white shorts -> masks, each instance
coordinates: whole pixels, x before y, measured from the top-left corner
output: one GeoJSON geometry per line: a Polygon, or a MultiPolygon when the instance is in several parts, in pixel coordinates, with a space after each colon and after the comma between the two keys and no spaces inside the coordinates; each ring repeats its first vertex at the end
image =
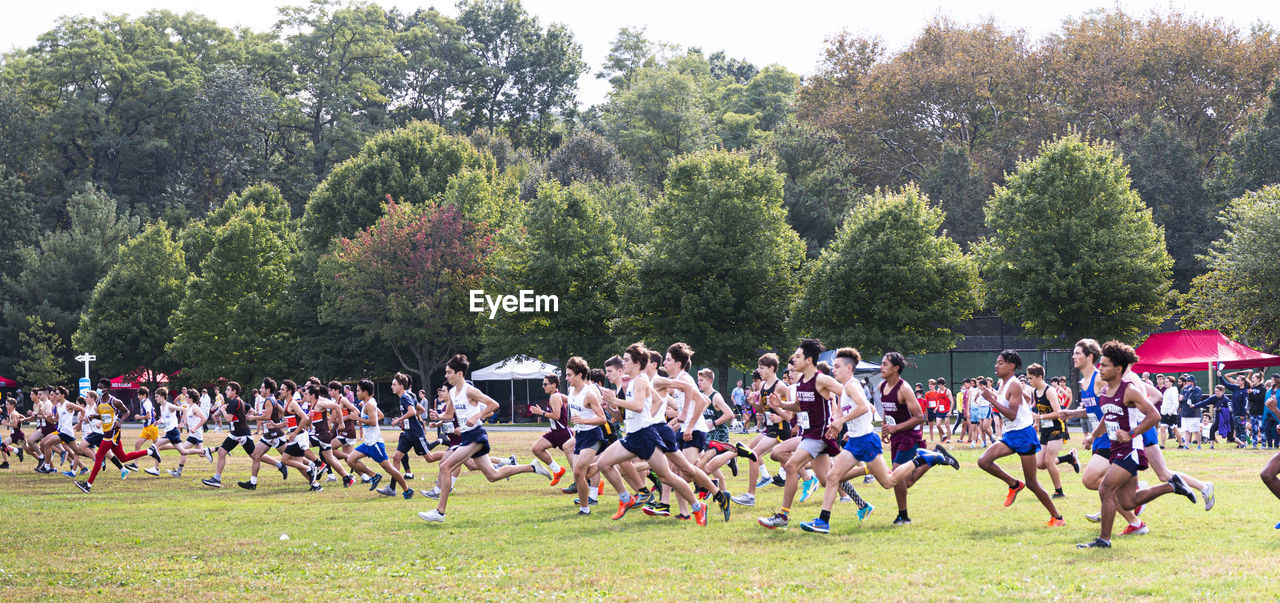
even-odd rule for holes
{"type": "Polygon", "coordinates": [[[1181,419],[1181,429],[1185,431],[1194,432],[1199,432],[1201,428],[1201,419],[1194,417],[1185,417],[1181,419]]]}

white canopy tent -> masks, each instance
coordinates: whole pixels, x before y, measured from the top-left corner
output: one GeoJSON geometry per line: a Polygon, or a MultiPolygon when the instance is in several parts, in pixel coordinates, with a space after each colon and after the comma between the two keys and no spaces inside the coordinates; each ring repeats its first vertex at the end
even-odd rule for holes
{"type": "MultiPolygon", "coordinates": [[[[515,423],[514,380],[540,379],[551,374],[560,375],[560,370],[556,366],[548,364],[536,359],[521,355],[516,355],[508,358],[486,367],[472,371],[471,381],[499,381],[506,380],[511,382],[511,393],[510,397],[511,413],[511,421],[515,423]]],[[[528,387],[526,382],[526,398],[528,398],[528,387]]]]}

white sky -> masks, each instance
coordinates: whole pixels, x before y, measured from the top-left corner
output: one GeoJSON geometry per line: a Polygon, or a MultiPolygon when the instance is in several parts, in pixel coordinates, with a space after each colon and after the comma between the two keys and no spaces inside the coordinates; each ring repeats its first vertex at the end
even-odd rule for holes
{"type": "MultiPolygon", "coordinates": [[[[1258,20],[1280,26],[1280,3],[1273,0],[1058,0],[1050,3],[1033,0],[898,0],[893,2],[854,0],[797,0],[768,2],[757,0],[650,0],[622,2],[615,0],[524,0],[525,9],[546,22],[563,22],[574,34],[592,71],[580,80],[579,101],[584,107],[603,101],[608,90],[607,82],[594,78],[620,26],[646,26],[649,39],[702,48],[707,54],[719,50],[762,66],[776,62],[801,75],[812,74],[825,38],[845,28],[858,34],[882,36],[892,51],[906,46],[931,17],[941,14],[963,23],[978,21],[993,15],[1009,29],[1024,29],[1033,39],[1058,28],[1064,18],[1077,16],[1091,9],[1119,6],[1130,14],[1143,15],[1154,9],[1166,12],[1172,7],[1191,14],[1212,18],[1220,17],[1246,31],[1258,20]]],[[[276,5],[305,4],[306,0],[56,0],[49,2],[0,0],[0,52],[33,44],[39,34],[52,28],[58,16],[109,12],[139,15],[153,9],[200,12],[227,26],[244,26],[256,30],[267,30],[277,19],[276,5]]],[[[406,12],[434,5],[427,1],[377,0],[383,6],[397,6],[406,12]]],[[[445,14],[457,14],[453,0],[433,3],[445,14]]]]}

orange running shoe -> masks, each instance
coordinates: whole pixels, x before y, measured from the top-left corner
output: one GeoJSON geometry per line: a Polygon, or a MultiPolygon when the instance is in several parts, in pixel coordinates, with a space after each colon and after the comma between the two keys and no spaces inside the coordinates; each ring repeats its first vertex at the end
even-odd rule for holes
{"type": "Polygon", "coordinates": [[[639,504],[633,496],[627,501],[619,501],[619,506],[617,512],[612,517],[613,520],[617,520],[622,518],[630,508],[637,506],[639,504]]]}
{"type": "Polygon", "coordinates": [[[1044,525],[1047,527],[1060,527],[1065,525],[1065,520],[1062,518],[1052,518],[1044,525]]]}
{"type": "Polygon", "coordinates": [[[566,467],[561,467],[558,471],[553,474],[553,477],[549,485],[552,486],[556,486],[561,479],[566,473],[566,467]]]}
{"type": "Polygon", "coordinates": [[[693,511],[693,516],[698,526],[707,526],[707,504],[700,504],[700,509],[693,511]]]}
{"type": "Polygon", "coordinates": [[[601,479],[598,485],[597,492],[598,496],[603,494],[605,486],[605,480],[601,479]]]}
{"type": "Polygon", "coordinates": [[[1017,486],[1009,489],[1004,505],[1006,507],[1011,506],[1017,497],[1017,494],[1025,488],[1025,483],[1020,481],[1019,481],[1017,486]]]}

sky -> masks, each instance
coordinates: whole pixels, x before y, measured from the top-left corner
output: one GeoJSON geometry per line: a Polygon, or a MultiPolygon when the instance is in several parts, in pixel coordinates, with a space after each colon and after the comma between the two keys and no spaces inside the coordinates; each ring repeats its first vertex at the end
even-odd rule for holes
{"type": "MultiPolygon", "coordinates": [[[[1259,20],[1280,26],[1280,3],[1273,0],[1121,0],[1057,0],[1051,3],[1032,0],[898,0],[893,2],[852,0],[796,0],[766,2],[757,0],[646,0],[642,1],[594,0],[524,0],[525,9],[545,23],[561,22],[573,32],[592,71],[580,79],[578,102],[584,107],[604,101],[609,88],[607,82],[595,77],[620,27],[644,27],[650,40],[700,47],[708,54],[718,50],[761,66],[777,63],[802,76],[813,74],[826,38],[846,28],[854,34],[880,36],[892,51],[906,47],[930,19],[941,15],[961,23],[973,23],[993,16],[1007,29],[1022,29],[1033,39],[1058,29],[1062,21],[1094,9],[1118,6],[1130,14],[1144,15],[1153,10],[1168,12],[1171,8],[1202,17],[1222,19],[1246,31],[1259,20]]],[[[0,52],[32,45],[39,34],[52,28],[59,16],[108,13],[140,15],[152,9],[200,12],[227,26],[242,26],[261,31],[270,28],[277,18],[276,6],[305,4],[305,0],[56,0],[49,2],[1,1],[4,18],[0,22],[0,52]]],[[[447,14],[456,15],[455,2],[377,0],[378,4],[407,11],[434,6],[447,14]]]]}

